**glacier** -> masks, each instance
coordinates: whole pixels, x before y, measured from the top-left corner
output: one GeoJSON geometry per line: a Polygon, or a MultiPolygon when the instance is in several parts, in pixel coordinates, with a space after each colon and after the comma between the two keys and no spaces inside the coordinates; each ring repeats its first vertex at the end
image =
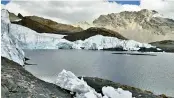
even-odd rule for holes
{"type": "Polygon", "coordinates": [[[57,49],[62,48],[62,47],[58,45],[60,44],[59,43],[65,44],[64,43],[70,44],[68,43],[70,42],[63,39],[61,39],[61,38],[66,35],[51,34],[41,33],[37,33],[37,32],[30,29],[29,28],[14,24],[11,24],[10,30],[11,34],[12,32],[14,36],[17,40],[18,39],[20,46],[23,49],[57,49]]]}
{"type": "Polygon", "coordinates": [[[22,49],[20,47],[17,40],[16,40],[11,32],[9,32],[11,24],[9,19],[9,15],[7,11],[5,9],[1,9],[1,56],[4,57],[8,58],[9,59],[14,61],[15,62],[20,63],[18,64],[23,65],[24,63],[24,53],[22,49]]]}
{"type": "Polygon", "coordinates": [[[72,42],[62,38],[67,35],[50,34],[42,33],[38,33],[26,27],[21,26],[16,24],[11,24],[10,27],[10,32],[13,33],[14,37],[17,38],[22,49],[78,49],[95,50],[99,50],[113,48],[123,48],[123,50],[137,51],[138,50],[142,47],[148,48],[155,47],[149,44],[137,42],[133,40],[122,40],[115,37],[109,37],[100,35],[96,35],[84,40],[79,40],[72,42]]]}
{"type": "Polygon", "coordinates": [[[80,47],[80,49],[83,48],[83,49],[98,50],[106,49],[115,48],[123,48],[123,50],[137,51],[138,50],[142,47],[148,48],[155,47],[149,44],[137,42],[133,40],[122,40],[115,37],[109,37],[100,35],[96,35],[94,36],[93,36],[89,38],[84,40],[85,41],[79,40],[74,42],[75,44],[76,45],[80,47]]]}
{"type": "Polygon", "coordinates": [[[75,98],[132,98],[132,93],[128,91],[124,90],[120,88],[118,88],[116,89],[110,86],[106,86],[102,87],[102,92],[104,96],[102,96],[102,94],[96,92],[95,89],[91,88],[83,79],[84,78],[80,79],[73,74],[73,73],[69,71],[63,70],[63,71],[59,73],[55,82],[56,85],[60,86],[60,87],[68,90],[72,92],[76,93],[75,98]]]}

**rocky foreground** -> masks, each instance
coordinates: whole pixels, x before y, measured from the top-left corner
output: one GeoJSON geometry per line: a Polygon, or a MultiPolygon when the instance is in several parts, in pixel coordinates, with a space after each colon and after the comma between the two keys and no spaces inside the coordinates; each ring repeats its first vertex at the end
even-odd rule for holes
{"type": "MultiPolygon", "coordinates": [[[[56,85],[49,83],[43,81],[37,78],[27,71],[20,65],[14,62],[3,57],[1,57],[2,64],[1,67],[2,67],[1,72],[1,90],[2,98],[29,98],[27,97],[34,98],[58,98],[56,97],[63,98],[71,98],[74,96],[70,94],[70,91],[62,89],[56,85]]],[[[85,77],[84,79],[87,83],[87,84],[93,88],[99,93],[103,92],[101,90],[103,86],[111,86],[115,88],[123,88],[124,90],[128,90],[133,93],[133,97],[140,98],[170,98],[163,95],[158,96],[148,91],[144,91],[137,88],[132,87],[124,85],[118,84],[120,83],[115,83],[111,81],[98,78],[85,77]]]]}
{"type": "Polygon", "coordinates": [[[71,98],[71,96],[68,92],[53,84],[48,83],[41,80],[35,77],[30,73],[27,71],[20,65],[14,62],[3,57],[1,57],[1,95],[2,93],[1,97],[4,98],[58,98],[56,97],[65,98],[71,98]]]}
{"type": "Polygon", "coordinates": [[[67,24],[58,23],[49,19],[41,18],[43,17],[33,16],[26,16],[22,18],[20,19],[22,20],[16,21],[10,21],[13,23],[21,25],[29,28],[39,33],[47,33],[62,34],[67,34],[65,35],[71,34],[75,32],[78,32],[83,30],[83,29],[79,27],[75,27],[67,24]]]}
{"type": "Polygon", "coordinates": [[[132,96],[136,98],[171,98],[173,97],[168,97],[163,94],[158,96],[159,95],[154,95],[152,92],[148,91],[145,90],[145,91],[142,90],[137,88],[125,85],[121,85],[120,83],[116,83],[108,80],[105,80],[95,77],[96,78],[92,77],[84,77],[84,79],[88,84],[90,86],[93,88],[95,88],[95,90],[99,93],[103,92],[101,90],[103,86],[111,86],[115,88],[122,88],[124,90],[130,90],[128,91],[132,92],[132,96]]]}

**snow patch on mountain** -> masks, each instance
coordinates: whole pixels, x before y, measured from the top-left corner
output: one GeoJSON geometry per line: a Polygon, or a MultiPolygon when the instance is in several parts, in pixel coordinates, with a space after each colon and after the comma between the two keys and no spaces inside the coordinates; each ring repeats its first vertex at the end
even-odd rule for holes
{"type": "Polygon", "coordinates": [[[1,56],[4,57],[5,57],[18,63],[21,65],[25,64],[24,63],[24,54],[23,50],[19,47],[17,40],[16,40],[11,32],[9,32],[10,28],[11,23],[10,25],[9,15],[7,11],[8,10],[2,9],[1,10],[1,56]]]}
{"type": "Polygon", "coordinates": [[[13,20],[13,22],[17,22],[23,20],[21,19],[15,19],[17,20],[13,20]]]}
{"type": "Polygon", "coordinates": [[[69,71],[63,70],[63,71],[59,73],[56,81],[55,82],[56,85],[60,86],[60,87],[76,93],[76,97],[74,98],[132,98],[132,93],[128,91],[126,91],[120,88],[116,89],[110,86],[106,86],[102,88],[102,91],[104,95],[103,97],[100,93],[98,93],[86,83],[83,79],[84,78],[80,79],[73,74],[73,73],[69,71]]]}
{"type": "Polygon", "coordinates": [[[83,22],[79,22],[75,24],[71,24],[76,27],[80,27],[84,29],[85,30],[91,27],[96,27],[92,22],[82,21],[83,22]]]}

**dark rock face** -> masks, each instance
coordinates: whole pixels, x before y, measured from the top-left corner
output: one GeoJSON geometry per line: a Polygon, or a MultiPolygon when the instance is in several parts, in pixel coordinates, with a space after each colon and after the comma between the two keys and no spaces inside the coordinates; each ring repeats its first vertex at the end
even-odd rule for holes
{"type": "Polygon", "coordinates": [[[161,49],[163,50],[159,50],[156,48],[152,48],[154,47],[150,48],[141,47],[138,51],[143,52],[163,52],[165,50],[161,49]]]}
{"type": "Polygon", "coordinates": [[[125,85],[120,85],[122,84],[116,83],[111,81],[98,78],[87,77],[83,77],[83,78],[87,83],[87,84],[96,90],[97,92],[102,93],[102,91],[101,91],[103,86],[111,86],[115,88],[121,88],[125,90],[129,90],[131,93],[132,91],[133,97],[138,98],[171,98],[169,97],[168,97],[163,94],[158,96],[153,94],[152,92],[148,91],[144,91],[140,89],[133,87],[125,85]]]}
{"type": "Polygon", "coordinates": [[[17,22],[13,22],[13,23],[21,25],[29,28],[36,31],[36,32],[41,33],[47,33],[62,34],[72,34],[73,32],[77,32],[82,31],[82,28],[78,27],[72,27],[74,26],[58,23],[56,22],[51,20],[42,18],[43,17],[33,16],[25,16],[27,17],[23,17],[22,20],[17,22]]]}
{"type": "Polygon", "coordinates": [[[149,43],[161,49],[166,52],[174,52],[174,40],[163,40],[165,41],[160,41],[149,43]]]}
{"type": "Polygon", "coordinates": [[[18,17],[22,19],[23,18],[22,14],[18,13],[18,17]]]}
{"type": "MultiPolygon", "coordinates": [[[[163,52],[165,50],[159,50],[156,48],[151,47],[153,48],[148,48],[142,47],[138,50],[136,51],[143,52],[163,52]]],[[[120,48],[110,48],[104,49],[102,50],[113,51],[127,51],[129,50],[124,50],[123,47],[118,47],[120,48]]]]}
{"type": "Polygon", "coordinates": [[[83,40],[84,40],[92,36],[99,35],[108,36],[112,37],[116,37],[120,39],[126,40],[128,39],[124,37],[117,32],[107,29],[103,28],[92,27],[88,29],[80,32],[75,33],[71,35],[65,36],[64,38],[70,41],[83,40]]]}
{"type": "Polygon", "coordinates": [[[105,50],[108,51],[126,51],[128,50],[124,50],[123,47],[120,47],[116,48],[111,48],[103,49],[105,52],[105,50]]]}
{"type": "Polygon", "coordinates": [[[23,68],[22,67],[22,66],[14,62],[3,57],[1,57],[1,77],[1,97],[4,98],[58,98],[56,97],[63,98],[71,98],[71,96],[68,91],[64,90],[57,86],[53,84],[49,83],[43,81],[38,79],[31,74],[23,68]]]}

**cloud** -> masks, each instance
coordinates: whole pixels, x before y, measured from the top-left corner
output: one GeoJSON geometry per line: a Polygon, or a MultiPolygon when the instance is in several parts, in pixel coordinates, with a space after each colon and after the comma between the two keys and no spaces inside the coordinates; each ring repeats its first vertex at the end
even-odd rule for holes
{"type": "Polygon", "coordinates": [[[163,14],[164,17],[170,18],[174,19],[174,0],[141,0],[141,5],[139,6],[143,9],[146,9],[155,10],[162,14],[163,14]]]}
{"type": "Polygon", "coordinates": [[[58,22],[63,23],[75,23],[81,21],[91,21],[103,14],[116,13],[123,11],[135,11],[139,10],[143,8],[150,9],[152,10],[153,9],[158,11],[167,16],[173,17],[174,15],[172,12],[174,12],[172,5],[174,6],[173,2],[158,0],[142,0],[141,4],[140,6],[136,5],[122,5],[115,3],[104,2],[104,0],[80,0],[82,1],[78,0],[58,1],[52,1],[48,0],[40,1],[42,0],[39,0],[35,1],[11,1],[8,5],[7,3],[6,8],[10,11],[16,13],[14,14],[20,13],[25,16],[28,15],[35,15],[40,16],[46,18],[52,19],[58,22]]]}

